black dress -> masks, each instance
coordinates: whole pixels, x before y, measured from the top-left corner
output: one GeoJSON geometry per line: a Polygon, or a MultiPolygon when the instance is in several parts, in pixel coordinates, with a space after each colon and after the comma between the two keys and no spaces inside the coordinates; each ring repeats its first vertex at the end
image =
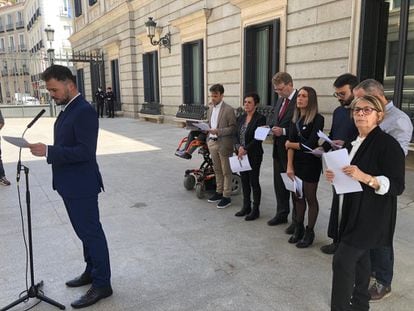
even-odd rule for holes
{"type": "Polygon", "coordinates": [[[303,144],[312,149],[318,148],[318,142],[319,138],[316,133],[320,130],[322,131],[324,126],[324,117],[317,113],[314,120],[304,126],[303,118],[295,122],[291,122],[289,133],[289,142],[299,142],[301,150],[295,150],[293,163],[295,175],[306,182],[315,183],[319,181],[322,168],[321,158],[315,156],[310,153],[306,153],[307,149],[302,146],[303,144]]]}

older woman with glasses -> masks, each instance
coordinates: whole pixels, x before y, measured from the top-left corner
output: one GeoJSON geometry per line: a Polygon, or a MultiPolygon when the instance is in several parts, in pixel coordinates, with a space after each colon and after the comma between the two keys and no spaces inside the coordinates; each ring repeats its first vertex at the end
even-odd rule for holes
{"type": "MultiPolygon", "coordinates": [[[[397,196],[404,191],[405,165],[405,156],[399,144],[394,138],[382,131],[378,125],[384,119],[384,109],[380,101],[375,97],[367,95],[353,100],[351,105],[352,115],[359,134],[356,140],[346,145],[352,163],[342,169],[345,174],[360,182],[362,188],[361,192],[350,193],[343,195],[342,216],[340,226],[340,243],[333,259],[333,275],[331,305],[331,310],[337,311],[350,310],[352,304],[352,310],[368,310],[369,306],[370,256],[369,249],[391,245],[395,228],[397,207],[397,196]]],[[[324,174],[329,182],[334,180],[335,174],[328,168],[324,174]]]]}

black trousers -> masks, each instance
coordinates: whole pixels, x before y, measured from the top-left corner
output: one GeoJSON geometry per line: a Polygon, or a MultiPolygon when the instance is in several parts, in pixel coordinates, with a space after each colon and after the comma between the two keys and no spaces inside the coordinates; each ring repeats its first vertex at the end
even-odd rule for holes
{"type": "MultiPolygon", "coordinates": [[[[290,210],[289,203],[291,195],[290,191],[286,190],[282,179],[280,173],[286,172],[286,167],[282,164],[277,159],[273,159],[273,163],[274,175],[273,173],[274,181],[274,189],[276,197],[277,206],[277,210],[276,215],[281,218],[287,218],[289,214],[290,210]]],[[[296,212],[294,208],[292,208],[292,223],[296,223],[296,212]]]]}
{"type": "Polygon", "coordinates": [[[370,249],[359,249],[340,242],[339,246],[333,258],[333,276],[331,302],[331,311],[344,311],[355,310],[362,311],[369,310],[369,302],[370,296],[368,292],[370,277],[370,249]]]}
{"type": "Polygon", "coordinates": [[[109,101],[107,102],[108,110],[108,117],[113,118],[114,118],[114,109],[115,103],[113,101],[109,101]]]}
{"type": "Polygon", "coordinates": [[[104,109],[104,102],[98,102],[97,105],[97,111],[98,117],[101,116],[99,117],[103,117],[104,109]]]}
{"type": "Polygon", "coordinates": [[[4,177],[5,175],[5,173],[2,160],[1,157],[1,145],[0,147],[0,178],[4,177]]]}
{"type": "Polygon", "coordinates": [[[243,207],[251,207],[251,192],[253,192],[253,207],[257,209],[260,205],[261,197],[261,187],[259,182],[260,170],[261,165],[263,156],[262,156],[251,159],[249,158],[252,169],[251,171],[240,172],[242,182],[243,196],[243,207]]]}

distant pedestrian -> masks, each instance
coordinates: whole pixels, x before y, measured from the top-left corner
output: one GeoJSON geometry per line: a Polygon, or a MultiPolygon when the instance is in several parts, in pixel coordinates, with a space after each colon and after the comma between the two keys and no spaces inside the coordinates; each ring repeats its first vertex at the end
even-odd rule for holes
{"type": "Polygon", "coordinates": [[[114,111],[115,99],[115,95],[113,92],[111,87],[108,87],[107,89],[106,96],[106,100],[108,112],[108,117],[110,118],[114,118],[114,111]]]}
{"type": "MultiPolygon", "coordinates": [[[[5,173],[1,157],[1,140],[0,142],[0,184],[5,186],[9,186],[11,184],[7,179],[5,175],[5,173]]],[[[5,123],[2,114],[0,109],[0,111],[0,131],[3,127],[5,123]]]]}
{"type": "Polygon", "coordinates": [[[98,87],[98,91],[95,94],[95,99],[97,106],[97,112],[99,118],[99,115],[102,119],[103,115],[105,102],[106,94],[102,89],[103,88],[98,87]]]}

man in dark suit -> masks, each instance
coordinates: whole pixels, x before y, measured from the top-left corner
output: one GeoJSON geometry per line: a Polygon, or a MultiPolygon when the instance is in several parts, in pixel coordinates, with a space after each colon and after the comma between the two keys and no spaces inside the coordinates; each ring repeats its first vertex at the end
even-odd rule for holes
{"type": "Polygon", "coordinates": [[[48,163],[52,165],[53,187],[62,197],[72,225],[77,235],[82,242],[86,269],[80,276],[65,283],[69,287],[77,287],[92,284],[88,292],[70,305],[75,308],[82,308],[92,305],[101,299],[113,295],[110,280],[110,268],[109,255],[106,238],[99,219],[98,200],[98,194],[103,188],[102,179],[96,159],[96,153],[98,130],[98,118],[95,110],[82,96],[77,90],[75,78],[67,67],[56,65],[52,65],[43,72],[42,78],[46,83],[46,87],[56,104],[63,107],[54,125],[54,144],[50,146],[41,143],[31,144],[30,148],[33,155],[38,156],[45,156],[48,163]]]}
{"type": "MultiPolygon", "coordinates": [[[[297,91],[293,86],[293,79],[287,72],[277,72],[272,79],[272,83],[275,91],[279,97],[274,108],[274,115],[272,127],[273,139],[274,139],[273,148],[274,187],[277,203],[277,209],[275,217],[268,221],[268,225],[271,226],[282,224],[288,222],[288,215],[290,211],[289,205],[290,193],[285,187],[282,179],[280,173],[286,172],[287,164],[287,152],[285,146],[286,141],[289,136],[289,129],[291,121],[296,104],[297,91]]],[[[295,212],[293,207],[292,218],[292,224],[286,230],[286,234],[293,234],[294,228],[296,222],[295,217],[295,212]]]]}

